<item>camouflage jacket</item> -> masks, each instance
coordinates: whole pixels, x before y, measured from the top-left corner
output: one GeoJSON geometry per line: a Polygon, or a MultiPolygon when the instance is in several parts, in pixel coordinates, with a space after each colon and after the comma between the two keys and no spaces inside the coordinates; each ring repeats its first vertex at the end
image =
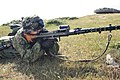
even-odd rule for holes
{"type": "Polygon", "coordinates": [[[44,52],[41,48],[41,44],[40,46],[39,42],[36,42],[33,46],[29,45],[31,44],[27,42],[27,41],[23,36],[22,31],[23,33],[23,28],[19,29],[21,30],[18,30],[13,40],[13,46],[16,50],[16,52],[17,50],[19,54],[20,52],[21,57],[24,61],[31,62],[33,62],[43,55],[44,52]]]}

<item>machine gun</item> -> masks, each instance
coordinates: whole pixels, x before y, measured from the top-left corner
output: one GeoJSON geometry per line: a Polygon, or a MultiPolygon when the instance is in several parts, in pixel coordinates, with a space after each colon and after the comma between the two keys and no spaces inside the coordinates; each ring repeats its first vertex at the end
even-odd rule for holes
{"type": "Polygon", "coordinates": [[[72,30],[70,30],[70,26],[68,25],[61,25],[59,28],[61,29],[49,32],[45,32],[41,33],[40,34],[36,36],[36,37],[40,38],[38,37],[43,38],[47,38],[45,39],[50,38],[59,38],[60,40],[60,37],[68,36],[73,35],[84,34],[88,33],[97,32],[101,33],[103,31],[107,31],[111,32],[113,30],[119,30],[120,28],[120,26],[112,26],[111,23],[108,27],[104,27],[94,28],[76,28],[72,30]]]}
{"type": "MultiPolygon", "coordinates": [[[[72,30],[71,31],[69,25],[63,25],[59,27],[61,29],[49,32],[48,31],[41,33],[35,37],[38,37],[36,38],[50,39],[59,38],[60,41],[60,37],[63,37],[73,35],[85,34],[88,33],[97,32],[101,33],[103,31],[109,31],[111,33],[112,30],[119,30],[120,28],[120,26],[112,26],[110,23],[109,26],[96,28],[76,28],[72,30]]],[[[110,33],[108,36],[108,41],[105,49],[102,54],[97,57],[93,59],[86,59],[78,60],[77,62],[89,62],[94,61],[98,59],[102,56],[104,55],[108,48],[111,40],[112,36],[110,33]]],[[[58,56],[54,55],[52,56],[59,58],[58,56]]],[[[70,60],[66,59],[68,60],[66,61],[72,61],[70,60]]],[[[75,62],[77,61],[73,61],[75,62]]]]}
{"type": "MultiPolygon", "coordinates": [[[[97,32],[101,33],[103,31],[109,31],[110,32],[114,30],[120,30],[120,25],[116,26],[112,26],[111,23],[109,26],[96,28],[76,28],[72,30],[70,30],[70,26],[68,25],[61,25],[58,30],[52,31],[48,31],[44,30],[46,31],[43,30],[43,32],[37,35],[36,34],[36,38],[51,39],[59,38],[60,41],[60,37],[63,37],[73,35],[85,34],[88,33],[97,32]]],[[[97,57],[98,58],[92,59],[78,60],[78,62],[88,62],[96,60],[102,56],[104,53],[105,55],[105,53],[107,50],[109,46],[112,35],[110,34],[108,37],[108,42],[105,49],[102,54],[97,57]]],[[[2,44],[0,47],[1,49],[0,50],[4,50],[2,49],[9,47],[9,45],[6,47],[5,48],[6,44],[2,44]]],[[[11,36],[8,36],[9,38],[10,39],[14,37],[14,34],[13,36],[9,37],[11,36]]],[[[58,56],[54,55],[52,56],[59,58],[58,56]]],[[[17,29],[20,29],[22,27],[17,27],[17,29]]],[[[0,37],[0,41],[4,39],[5,38],[1,39],[0,37]]]]}

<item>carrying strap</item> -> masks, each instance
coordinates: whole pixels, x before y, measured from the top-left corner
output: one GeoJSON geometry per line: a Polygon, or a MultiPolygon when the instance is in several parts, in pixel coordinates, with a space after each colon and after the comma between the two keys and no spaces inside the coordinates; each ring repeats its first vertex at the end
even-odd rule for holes
{"type": "MultiPolygon", "coordinates": [[[[92,62],[97,60],[103,56],[106,52],[109,46],[112,36],[111,31],[108,35],[108,41],[105,49],[102,54],[95,58],[91,59],[83,59],[75,61],[73,60],[68,60],[70,59],[66,57],[66,59],[60,58],[62,55],[55,55],[51,53],[52,56],[59,59],[66,61],[75,62],[92,62]]],[[[64,55],[63,57],[65,57],[64,55]]]]}

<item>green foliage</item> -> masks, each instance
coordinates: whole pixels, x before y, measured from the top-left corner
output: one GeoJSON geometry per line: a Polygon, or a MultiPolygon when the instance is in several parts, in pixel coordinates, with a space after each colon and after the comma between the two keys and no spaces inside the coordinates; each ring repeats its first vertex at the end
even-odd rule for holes
{"type": "Polygon", "coordinates": [[[57,18],[55,19],[67,20],[71,20],[80,19],[77,17],[60,17],[62,18],[57,18]]]}
{"type": "Polygon", "coordinates": [[[69,20],[73,20],[78,19],[80,18],[74,17],[70,17],[69,20]]]}
{"type": "Polygon", "coordinates": [[[10,27],[6,26],[0,26],[0,37],[3,36],[9,35],[8,34],[10,31],[11,33],[10,27]]]}
{"type": "Polygon", "coordinates": [[[5,23],[0,26],[7,26],[11,23],[5,23]]]}
{"type": "Polygon", "coordinates": [[[65,24],[65,22],[61,20],[57,19],[51,19],[53,20],[48,20],[46,24],[49,25],[53,24],[57,26],[60,25],[65,24]]]}
{"type": "Polygon", "coordinates": [[[14,20],[9,23],[11,24],[20,24],[21,22],[21,20],[14,20]]]}
{"type": "Polygon", "coordinates": [[[13,20],[7,23],[2,24],[2,26],[9,26],[11,24],[21,24],[21,20],[13,20]]]}

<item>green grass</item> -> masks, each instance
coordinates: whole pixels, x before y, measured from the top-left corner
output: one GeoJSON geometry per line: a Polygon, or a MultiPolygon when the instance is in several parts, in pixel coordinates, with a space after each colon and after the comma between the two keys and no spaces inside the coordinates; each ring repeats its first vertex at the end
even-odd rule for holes
{"type": "Polygon", "coordinates": [[[10,28],[7,26],[0,26],[0,36],[5,36],[10,32],[11,32],[10,28]]]}
{"type": "MultiPolygon", "coordinates": [[[[103,55],[99,60],[93,62],[87,63],[76,62],[72,62],[60,60],[56,58],[51,58],[46,56],[36,62],[32,64],[27,64],[19,59],[12,59],[0,60],[0,80],[119,80],[120,78],[120,71],[118,68],[114,68],[108,67],[107,66],[105,62],[105,56],[107,55],[103,55]]],[[[59,42],[60,48],[59,52],[62,54],[66,55],[70,60],[74,60],[76,61],[80,59],[88,59],[94,58],[101,54],[105,48],[107,42],[107,38],[108,32],[102,32],[101,34],[98,33],[94,33],[84,34],[66,37],[61,38],[61,41],[59,42]]],[[[70,25],[71,29],[78,27],[84,28],[95,27],[99,27],[108,26],[109,24],[116,25],[120,25],[120,14],[101,14],[99,15],[91,15],[85,16],[75,20],[65,20],[65,23],[70,25]]],[[[108,49],[106,54],[109,53],[113,56],[120,65],[120,49],[116,49],[114,46],[118,43],[120,43],[120,30],[116,30],[118,31],[112,31],[112,35],[113,35],[110,45],[109,49],[108,49]]],[[[8,35],[6,34],[11,31],[10,30],[8,27],[0,27],[0,36],[8,35]]],[[[45,27],[50,30],[55,30],[59,28],[54,25],[50,25],[45,27]]]]}

